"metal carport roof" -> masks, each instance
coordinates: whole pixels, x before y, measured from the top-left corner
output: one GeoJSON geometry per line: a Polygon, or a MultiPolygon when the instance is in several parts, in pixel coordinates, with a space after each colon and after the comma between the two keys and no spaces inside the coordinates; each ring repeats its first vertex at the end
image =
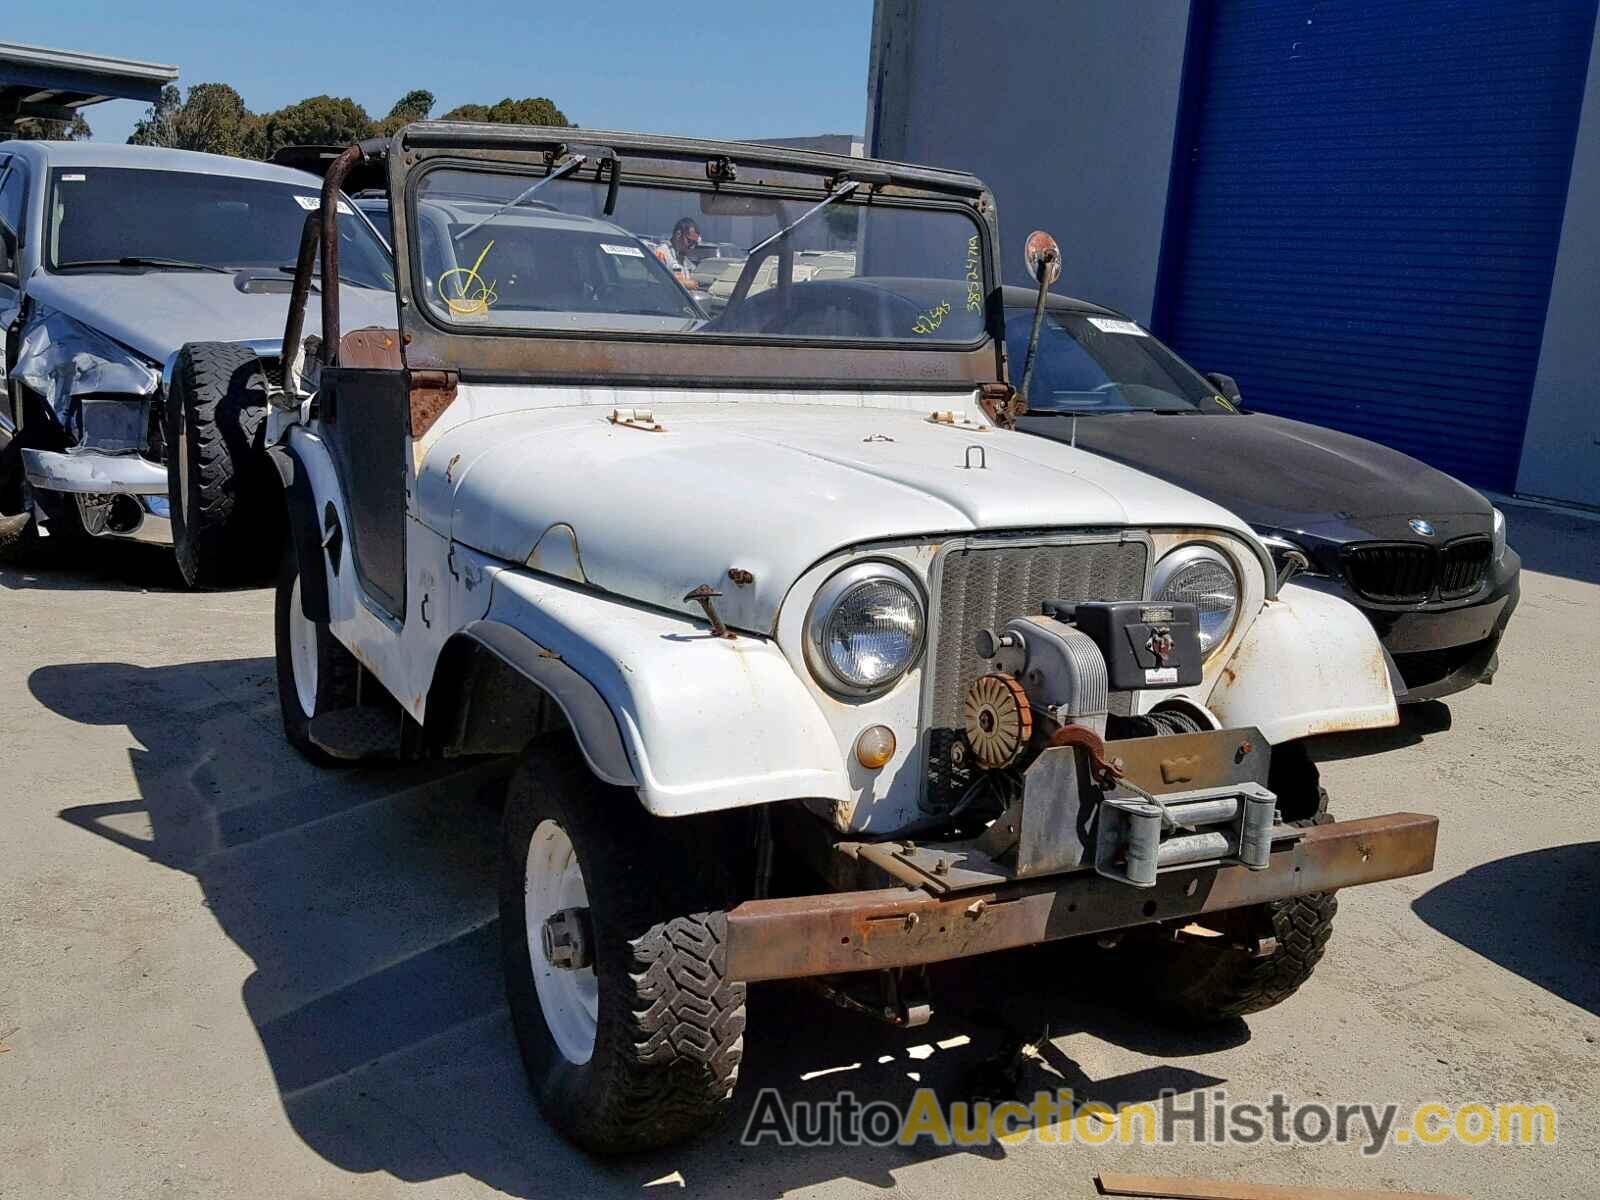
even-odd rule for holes
{"type": "Polygon", "coordinates": [[[10,133],[20,117],[70,121],[80,108],[109,99],[128,99],[153,103],[164,87],[179,76],[175,66],[0,41],[0,138],[10,133]]]}

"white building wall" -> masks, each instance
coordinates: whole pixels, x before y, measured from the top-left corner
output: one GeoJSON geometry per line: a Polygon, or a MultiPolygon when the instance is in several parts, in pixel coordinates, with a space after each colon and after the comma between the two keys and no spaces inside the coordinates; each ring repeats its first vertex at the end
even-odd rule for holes
{"type": "Polygon", "coordinates": [[[1148,322],[1154,299],[1189,18],[1188,0],[983,0],[876,0],[866,133],[869,156],[971,170],[993,189],[998,204],[1006,282],[1028,283],[1021,250],[1028,232],[1039,227],[1055,234],[1063,249],[1065,272],[1056,290],[1106,303],[1148,322]]]}
{"type": "Polygon", "coordinates": [[[1600,332],[1595,328],[1600,318],[1600,26],[1596,27],[1551,295],[1516,486],[1518,493],[1600,507],[1600,332]]]}

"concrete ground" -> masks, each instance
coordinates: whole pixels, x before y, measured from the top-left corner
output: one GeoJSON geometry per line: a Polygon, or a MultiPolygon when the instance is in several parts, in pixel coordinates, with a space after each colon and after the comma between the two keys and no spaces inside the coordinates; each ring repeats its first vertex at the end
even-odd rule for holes
{"type": "Polygon", "coordinates": [[[517,1060],[495,963],[493,770],[320,772],[301,763],[280,739],[273,679],[270,592],[181,595],[159,554],[135,547],[35,569],[0,564],[0,1195],[9,1200],[80,1197],[634,1195],[643,1189],[734,1196],[1090,1196],[1100,1169],[1551,1200],[1600,1195],[1600,910],[1594,774],[1599,757],[1600,522],[1518,505],[1509,517],[1528,570],[1496,685],[1414,712],[1400,730],[1323,746],[1324,776],[1344,816],[1413,808],[1442,817],[1439,863],[1432,875],[1346,892],[1332,949],[1314,980],[1283,1007],[1201,1036],[1152,1031],[1097,999],[1086,964],[1037,950],[936,971],[938,1012],[931,1027],[901,1033],[819,1004],[797,986],[753,988],[739,1119],[689,1147],[628,1162],[593,1162],[556,1140],[529,1098],[517,1060]],[[950,1100],[972,1094],[990,1059],[1048,1027],[1047,1063],[1085,1099],[1152,1100],[1163,1088],[1223,1090],[1234,1100],[1445,1102],[1547,1101],[1560,1111],[1556,1147],[1404,1147],[1368,1160],[1354,1146],[1101,1148],[1032,1144],[976,1150],[741,1149],[737,1130],[759,1088],[775,1085],[793,1099],[908,1100],[920,1081],[950,1100]]]}

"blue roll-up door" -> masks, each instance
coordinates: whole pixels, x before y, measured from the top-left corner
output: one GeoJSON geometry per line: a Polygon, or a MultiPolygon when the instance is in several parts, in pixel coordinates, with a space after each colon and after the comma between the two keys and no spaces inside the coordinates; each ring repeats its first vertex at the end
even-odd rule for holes
{"type": "Polygon", "coordinates": [[[1247,406],[1338,428],[1387,443],[1481,486],[1509,490],[1514,480],[1545,319],[1595,21],[1597,0],[1403,0],[1363,3],[1340,0],[1196,0],[1154,324],[1194,365],[1237,376],[1247,406]]]}

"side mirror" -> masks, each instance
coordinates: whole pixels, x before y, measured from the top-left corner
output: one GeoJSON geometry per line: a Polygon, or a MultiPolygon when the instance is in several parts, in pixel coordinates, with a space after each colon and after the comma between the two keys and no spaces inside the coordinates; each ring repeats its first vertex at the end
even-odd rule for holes
{"type": "Polygon", "coordinates": [[[1010,416],[1014,417],[1027,411],[1029,393],[1046,305],[1048,289],[1061,275],[1062,257],[1058,243],[1047,231],[1035,230],[1027,238],[1024,248],[1025,261],[1029,274],[1037,283],[1036,299],[1025,356],[1020,388],[1015,393],[1010,416]]]}
{"type": "Polygon", "coordinates": [[[1237,406],[1242,399],[1239,387],[1233,377],[1220,373],[1211,372],[1204,376],[1228,402],[1237,406]]]}
{"type": "Polygon", "coordinates": [[[1061,274],[1061,252],[1055,239],[1047,231],[1037,230],[1029,235],[1024,247],[1025,262],[1030,276],[1044,288],[1057,281],[1061,274]]]}

